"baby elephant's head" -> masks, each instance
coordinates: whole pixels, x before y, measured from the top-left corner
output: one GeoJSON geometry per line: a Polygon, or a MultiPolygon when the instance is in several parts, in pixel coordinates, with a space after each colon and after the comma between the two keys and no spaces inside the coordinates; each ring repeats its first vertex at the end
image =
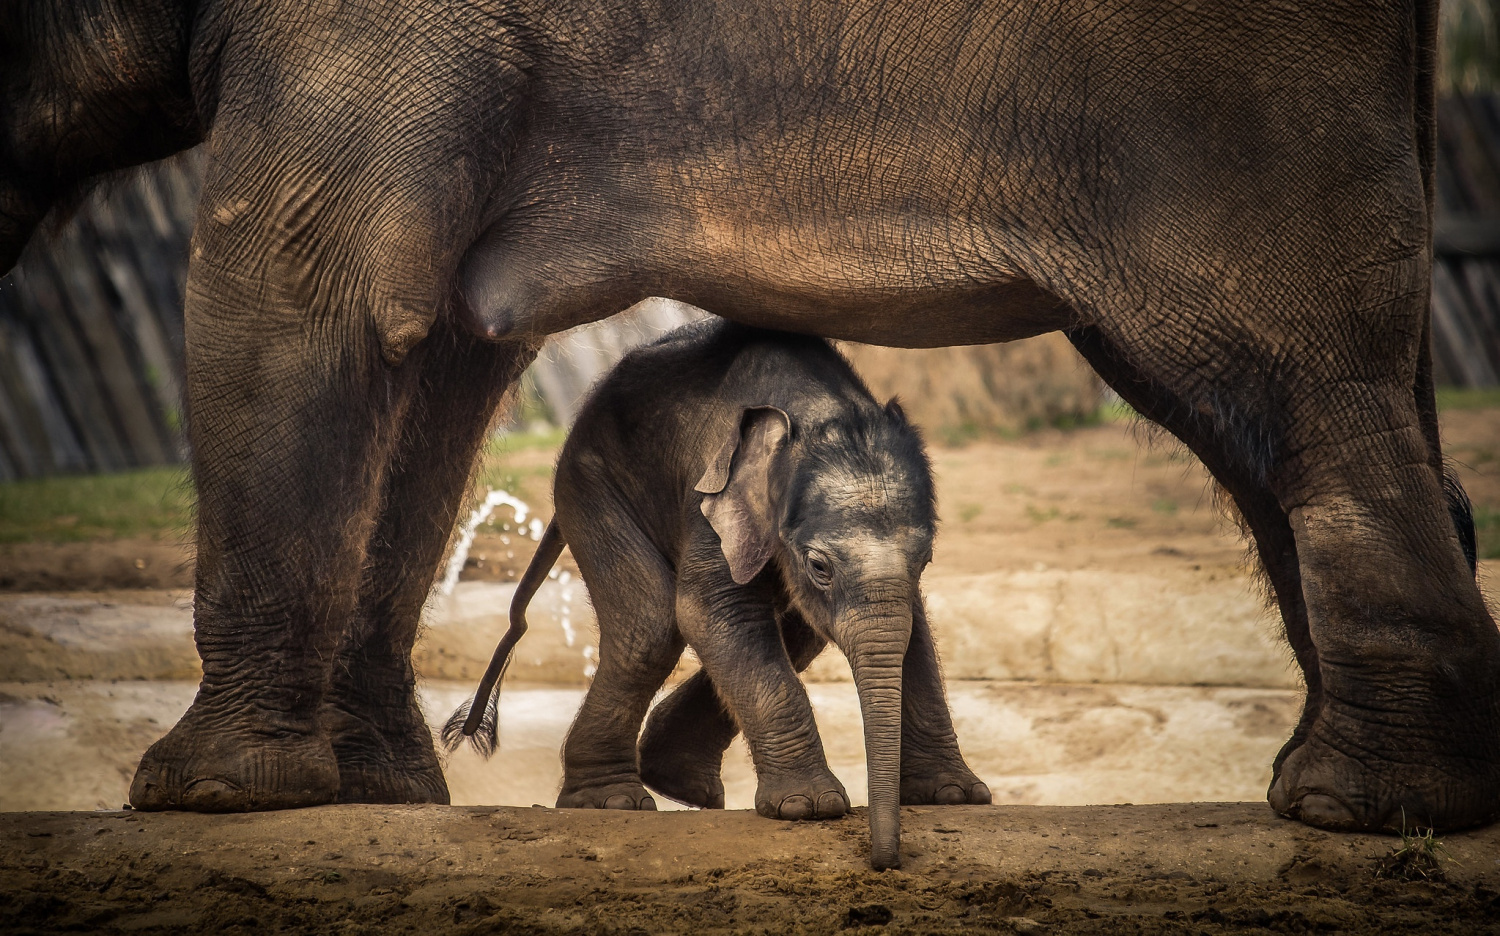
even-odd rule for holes
{"type": "Polygon", "coordinates": [[[701,509],[717,533],[735,582],[747,585],[774,558],[795,606],[811,627],[836,644],[848,658],[860,696],[864,719],[869,779],[873,863],[879,868],[898,865],[902,668],[915,614],[919,612],[919,579],[931,557],[936,522],[931,471],[919,435],[893,400],[883,408],[872,405],[846,407],[835,418],[800,426],[775,407],[749,407],[696,488],[705,495],[701,509]]]}

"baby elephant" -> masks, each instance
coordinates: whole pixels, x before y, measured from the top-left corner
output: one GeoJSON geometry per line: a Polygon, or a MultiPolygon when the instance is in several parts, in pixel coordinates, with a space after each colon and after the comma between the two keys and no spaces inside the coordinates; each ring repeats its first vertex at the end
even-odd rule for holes
{"type": "Polygon", "coordinates": [[[591,394],[562,450],[555,477],[555,516],[516,592],[508,630],[470,708],[460,709],[443,732],[450,749],[465,734],[484,751],[494,747],[496,683],[525,624],[525,608],[567,542],[596,608],[600,637],[598,670],[564,746],[564,782],[557,806],[655,809],[646,787],[691,806],[723,808],[722,755],[739,729],[747,736],[758,778],[757,812],[779,819],[837,818],[850,808],[844,787],[828,768],[807,695],[796,675],[832,640],[850,662],[861,704],[867,753],[872,864],[882,869],[899,865],[899,804],[989,803],[989,789],[970,771],[959,751],[919,590],[919,577],[931,558],[936,519],[932,477],[920,437],[894,401],[880,407],[844,359],[821,340],[713,321],[689,326],[626,356],[591,394]],[[656,707],[640,733],[650,703],[687,644],[703,666],[656,707]]]}

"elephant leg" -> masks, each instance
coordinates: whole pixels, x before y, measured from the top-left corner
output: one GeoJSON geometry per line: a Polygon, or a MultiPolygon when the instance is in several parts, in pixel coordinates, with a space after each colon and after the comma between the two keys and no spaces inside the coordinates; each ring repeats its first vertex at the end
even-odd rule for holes
{"type": "Polygon", "coordinates": [[[846,813],[850,803],[844,787],[829,770],[809,700],[782,639],[772,596],[756,587],[734,585],[716,542],[694,542],[679,568],[677,618],[681,632],[702,661],[703,668],[734,720],[746,735],[757,774],[756,810],[765,817],[786,819],[836,818],[846,813]]]}
{"type": "Polygon", "coordinates": [[[196,258],[187,291],[187,391],[198,503],[195,636],[204,674],[193,704],[172,729],[144,753],[129,793],[135,808],[234,811],[298,807],[333,802],[340,789],[339,770],[331,739],[319,716],[334,657],[354,609],[368,542],[399,422],[415,386],[415,367],[388,365],[364,318],[334,315],[314,323],[284,310],[269,313],[254,305],[267,292],[264,282],[239,280],[226,270],[209,274],[196,258]]]}
{"type": "Polygon", "coordinates": [[[402,421],[393,463],[389,469],[352,622],[335,658],[323,712],[338,763],[341,802],[390,803],[448,802],[448,792],[431,734],[416,700],[411,654],[422,612],[464,501],[476,459],[502,397],[535,355],[529,346],[480,342],[439,322],[418,350],[419,378],[414,397],[402,421]]]}
{"type": "MultiPolygon", "coordinates": [[[[1217,355],[1223,365],[1243,371],[1221,375],[1222,389],[1177,394],[1188,412],[1161,420],[1195,449],[1234,497],[1255,534],[1309,688],[1308,702],[1293,738],[1278,756],[1269,798],[1276,811],[1316,826],[1338,829],[1462,828],[1500,816],[1500,637],[1467,565],[1453,492],[1447,489],[1411,363],[1423,350],[1400,342],[1414,330],[1351,348],[1331,343],[1302,358],[1303,370],[1252,372],[1252,362],[1272,357],[1267,349],[1217,355]],[[1194,441],[1205,434],[1220,439],[1219,451],[1194,441]]],[[[1385,321],[1417,321],[1426,294],[1416,289],[1387,308],[1385,321]]],[[[1116,348],[1118,359],[1152,359],[1149,350],[1116,348]]],[[[1074,339],[1088,354],[1086,333],[1074,339]]]]}
{"type": "MultiPolygon", "coordinates": [[[[720,809],[724,807],[724,790],[721,778],[723,755],[739,732],[739,726],[718,693],[706,670],[701,668],[651,709],[639,745],[642,778],[649,788],[677,802],[701,808],[720,809]]],[[[795,670],[800,674],[828,644],[792,609],[780,615],[783,642],[795,670]]]]}
{"type": "Polygon", "coordinates": [[[969,768],[960,752],[944,690],[935,644],[922,602],[918,600],[913,603],[913,623],[911,637],[903,664],[902,683],[901,800],[902,805],[944,804],[988,804],[991,800],[990,790],[969,768]]]}
{"type": "Polygon", "coordinates": [[[1313,414],[1291,413],[1292,463],[1272,480],[1294,536],[1321,692],[1318,707],[1281,758],[1268,798],[1278,812],[1325,828],[1398,830],[1413,824],[1450,830],[1489,821],[1500,815],[1500,636],[1471,575],[1441,470],[1435,468],[1410,389],[1334,385],[1320,389],[1329,411],[1355,415],[1332,428],[1313,414]]]}
{"type": "Polygon", "coordinates": [[[674,623],[672,570],[644,534],[627,521],[624,509],[591,502],[586,516],[574,518],[560,503],[558,516],[564,532],[582,527],[591,530],[587,537],[565,536],[592,596],[599,628],[599,658],[597,671],[566,739],[563,752],[564,778],[557,804],[558,808],[656,809],[655,802],[642,784],[637,754],[637,738],[649,704],[680,658],[684,645],[674,623]]]}
{"type": "Polygon", "coordinates": [[[1284,625],[1284,633],[1304,677],[1305,693],[1302,711],[1292,735],[1272,763],[1273,787],[1285,757],[1300,745],[1317,716],[1323,695],[1316,648],[1311,636],[1298,563],[1296,544],[1289,520],[1262,473],[1253,469],[1254,461],[1235,451],[1234,440],[1224,438],[1222,428],[1157,381],[1137,369],[1095,329],[1079,329],[1069,334],[1074,344],[1095,370],[1137,412],[1167,429],[1183,442],[1199,457],[1231,500],[1253,542],[1254,553],[1284,625]]]}

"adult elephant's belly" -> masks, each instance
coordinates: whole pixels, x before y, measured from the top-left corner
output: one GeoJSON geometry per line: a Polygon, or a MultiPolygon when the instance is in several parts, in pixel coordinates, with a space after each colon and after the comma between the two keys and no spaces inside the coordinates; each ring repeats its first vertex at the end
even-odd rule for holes
{"type": "Polygon", "coordinates": [[[991,259],[972,230],[959,244],[947,233],[953,226],[909,218],[830,218],[820,211],[815,221],[755,217],[752,212],[640,210],[598,199],[592,207],[573,199],[567,208],[511,215],[480,238],[468,251],[459,269],[459,316],[471,331],[489,340],[535,339],[614,314],[649,296],[672,298],[747,324],[892,346],[923,347],[1008,341],[1078,324],[1071,306],[1008,265],[991,259]]]}

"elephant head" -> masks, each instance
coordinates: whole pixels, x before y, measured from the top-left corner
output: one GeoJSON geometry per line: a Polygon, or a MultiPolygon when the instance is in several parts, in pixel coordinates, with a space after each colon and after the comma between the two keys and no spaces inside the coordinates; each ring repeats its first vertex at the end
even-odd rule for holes
{"type": "Polygon", "coordinates": [[[861,702],[867,755],[872,863],[877,869],[899,866],[899,818],[903,664],[911,632],[921,573],[931,559],[936,520],[931,471],[920,438],[894,399],[884,407],[862,399],[842,407],[835,417],[797,423],[783,410],[768,406],[748,407],[696,488],[705,495],[700,509],[718,534],[734,581],[746,585],[774,560],[790,601],[814,630],[840,648],[851,666],[861,702]]]}

